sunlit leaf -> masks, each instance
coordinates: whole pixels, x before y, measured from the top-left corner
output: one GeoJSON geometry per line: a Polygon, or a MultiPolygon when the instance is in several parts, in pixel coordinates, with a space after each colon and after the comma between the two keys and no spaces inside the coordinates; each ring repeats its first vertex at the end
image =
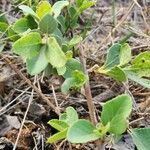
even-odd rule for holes
{"type": "Polygon", "coordinates": [[[70,4],[69,3],[67,0],[63,0],[65,1],[58,1],[52,6],[53,14],[54,12],[54,17],[57,18],[60,14],[62,9],[70,4]]]}
{"type": "Polygon", "coordinates": [[[37,14],[28,6],[26,5],[21,5],[20,4],[19,9],[21,9],[25,15],[29,14],[36,18],[37,20],[38,18],[37,14]]]}
{"type": "Polygon", "coordinates": [[[66,116],[66,121],[70,126],[76,122],[77,120],[78,122],[78,115],[76,111],[73,107],[68,107],[66,108],[66,112],[67,118],[66,116]]]}
{"type": "Polygon", "coordinates": [[[130,96],[123,94],[105,103],[102,110],[101,117],[102,123],[105,127],[108,123],[110,123],[110,127],[109,132],[112,133],[117,134],[121,134],[126,131],[127,125],[127,118],[131,112],[132,108],[132,101],[130,97],[130,96]]]}
{"type": "Polygon", "coordinates": [[[0,22],[0,32],[5,32],[7,30],[8,26],[8,24],[4,22],[0,22]]]}
{"type": "Polygon", "coordinates": [[[82,4],[79,8],[80,13],[81,13],[85,10],[89,8],[94,5],[95,5],[95,2],[93,1],[87,0],[83,0],[82,4]]]}
{"type": "Polygon", "coordinates": [[[46,51],[46,46],[43,46],[40,51],[38,55],[38,56],[35,57],[31,59],[27,59],[27,70],[30,75],[36,75],[43,71],[47,66],[48,65],[48,61],[47,61],[45,53],[46,51]]]}
{"type": "Polygon", "coordinates": [[[13,44],[13,49],[14,53],[15,53],[23,57],[24,58],[32,58],[38,55],[39,51],[40,51],[41,47],[42,40],[40,34],[36,32],[31,32],[33,33],[29,33],[29,34],[24,36],[18,40],[13,44]]]}
{"type": "Polygon", "coordinates": [[[121,45],[120,54],[120,66],[125,64],[129,63],[129,62],[131,59],[131,46],[130,48],[129,44],[125,43],[126,44],[121,45]]]}
{"type": "Polygon", "coordinates": [[[125,82],[127,79],[126,75],[123,70],[119,67],[115,66],[115,67],[106,72],[106,75],[108,75],[114,79],[118,81],[125,82]]]}
{"type": "Polygon", "coordinates": [[[63,130],[68,128],[69,127],[67,123],[63,121],[57,119],[53,119],[49,121],[48,124],[54,128],[59,131],[63,131],[63,130]]]}
{"type": "Polygon", "coordinates": [[[85,143],[97,140],[98,138],[99,140],[99,135],[94,132],[95,129],[96,131],[96,127],[90,122],[86,120],[82,119],[80,119],[80,120],[76,122],[70,127],[68,131],[67,136],[68,141],[70,141],[72,143],[85,143]]]}
{"type": "Polygon", "coordinates": [[[61,48],[54,37],[50,37],[48,40],[48,48],[46,54],[47,59],[53,67],[60,68],[64,66],[65,65],[67,61],[66,57],[64,53],[61,49],[61,48]]]}
{"type": "Polygon", "coordinates": [[[51,4],[47,1],[43,0],[45,1],[41,1],[38,6],[36,12],[36,13],[40,19],[46,15],[48,13],[52,13],[52,9],[51,4]]]}
{"type": "Polygon", "coordinates": [[[62,140],[62,139],[66,138],[67,132],[67,128],[66,130],[59,132],[53,135],[47,139],[47,142],[50,143],[54,143],[58,141],[58,140],[62,140]]]}
{"type": "Polygon", "coordinates": [[[137,75],[141,77],[144,76],[150,77],[150,52],[148,51],[141,53],[132,61],[131,67],[130,65],[129,69],[137,74],[137,75]]]}
{"type": "Polygon", "coordinates": [[[17,33],[21,33],[25,32],[29,29],[33,29],[37,28],[37,24],[31,16],[27,16],[29,17],[25,17],[17,20],[15,24],[13,26],[13,30],[17,33]]]}

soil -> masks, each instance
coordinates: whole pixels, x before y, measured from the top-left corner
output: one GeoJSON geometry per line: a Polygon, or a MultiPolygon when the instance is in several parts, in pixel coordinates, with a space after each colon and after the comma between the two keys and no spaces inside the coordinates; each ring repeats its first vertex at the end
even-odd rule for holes
{"type": "MultiPolygon", "coordinates": [[[[36,91],[33,92],[31,87],[20,77],[4,58],[7,57],[14,66],[28,79],[55,105],[55,101],[57,101],[59,107],[59,111],[63,112],[67,106],[72,106],[76,109],[80,116],[80,118],[89,118],[88,109],[84,92],[84,89],[78,92],[73,90],[68,96],[61,94],[60,87],[62,80],[58,77],[51,76],[49,77],[44,77],[41,75],[34,77],[28,75],[26,71],[25,66],[21,58],[13,54],[10,50],[11,48],[10,43],[8,43],[3,52],[3,57],[0,56],[0,150],[12,150],[17,138],[29,101],[32,99],[29,110],[19,137],[17,148],[17,150],[96,150],[96,145],[94,142],[80,145],[72,145],[66,141],[55,144],[47,144],[46,139],[53,134],[57,132],[46,123],[51,119],[58,118],[57,114],[51,110],[51,109],[39,95],[36,91]]],[[[87,62],[87,69],[89,70],[96,64],[103,65],[108,47],[113,43],[125,37],[130,31],[134,31],[135,35],[128,40],[132,48],[133,55],[136,55],[142,51],[150,50],[150,2],[147,0],[138,0],[140,8],[136,3],[130,12],[127,11],[134,1],[126,0],[116,0],[116,20],[115,24],[113,23],[112,10],[112,0],[98,0],[96,5],[84,13],[81,18],[82,22],[79,32],[83,29],[86,21],[94,11],[92,25],[89,29],[88,36],[83,42],[84,49],[86,54],[87,62]],[[116,29],[114,33],[108,36],[112,31],[116,27],[116,29]],[[127,14],[126,19],[122,21],[123,17],[127,14]],[[119,24],[121,26],[115,27],[119,24]]],[[[115,81],[108,77],[93,73],[94,72],[89,72],[90,82],[90,86],[97,114],[99,114],[101,110],[101,104],[118,95],[125,92],[125,90],[122,84],[115,81]]],[[[138,109],[140,109],[140,112],[135,111],[134,108],[130,118],[130,128],[137,127],[146,127],[150,125],[150,91],[131,81],[129,83],[129,89],[133,96],[137,104],[138,109]]],[[[137,150],[129,134],[125,133],[122,137],[119,143],[113,145],[106,143],[102,149],[105,150],[109,149],[114,150],[137,150]]],[[[13,23],[18,18],[20,14],[16,13],[12,4],[12,1],[6,0],[0,0],[0,11],[7,12],[6,15],[9,19],[9,23],[13,23]]]]}

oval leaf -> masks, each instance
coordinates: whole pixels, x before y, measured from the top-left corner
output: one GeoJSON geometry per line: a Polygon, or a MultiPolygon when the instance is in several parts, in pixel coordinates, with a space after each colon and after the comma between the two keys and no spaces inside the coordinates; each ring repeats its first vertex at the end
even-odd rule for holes
{"type": "Polygon", "coordinates": [[[60,15],[61,11],[64,7],[69,5],[69,2],[67,1],[59,1],[55,3],[52,8],[54,15],[55,19],[56,18],[60,15]]]}
{"type": "Polygon", "coordinates": [[[131,136],[132,136],[134,142],[137,147],[138,150],[149,150],[150,148],[150,128],[136,128],[138,129],[133,129],[132,132],[131,136]]]}
{"type": "Polygon", "coordinates": [[[54,143],[62,139],[66,138],[67,130],[65,130],[60,132],[59,132],[48,138],[47,142],[50,143],[54,143]]]}
{"type": "Polygon", "coordinates": [[[63,121],[57,119],[53,119],[49,121],[48,124],[54,128],[59,131],[63,131],[65,129],[69,127],[67,123],[63,121]]]}
{"type": "Polygon", "coordinates": [[[68,78],[72,76],[72,73],[76,70],[80,70],[81,71],[82,70],[81,65],[79,61],[73,58],[69,60],[68,60],[66,64],[66,71],[64,75],[63,76],[64,78],[68,78]]]}
{"type": "Polygon", "coordinates": [[[93,1],[85,0],[81,3],[83,4],[79,7],[80,14],[81,13],[85,10],[89,8],[94,5],[95,5],[95,2],[93,1]]]}
{"type": "Polygon", "coordinates": [[[94,132],[95,129],[96,131],[96,127],[90,122],[86,120],[82,119],[80,119],[80,120],[76,122],[70,127],[68,131],[67,136],[68,141],[70,141],[72,143],[84,143],[93,141],[99,139],[99,135],[94,132]]]}
{"type": "Polygon", "coordinates": [[[40,52],[37,57],[31,59],[27,59],[27,70],[30,75],[36,75],[43,71],[47,66],[48,64],[48,62],[45,55],[46,47],[47,46],[43,46],[40,51],[40,52]]]}
{"type": "Polygon", "coordinates": [[[36,18],[37,20],[38,18],[38,17],[36,13],[28,6],[24,5],[20,5],[19,8],[20,9],[22,10],[25,15],[29,14],[36,18]]]}
{"type": "Polygon", "coordinates": [[[110,69],[115,66],[118,65],[119,65],[120,61],[120,52],[121,44],[115,43],[117,44],[112,45],[108,50],[107,58],[105,63],[104,66],[105,69],[110,69]]]}
{"type": "Polygon", "coordinates": [[[127,79],[126,75],[123,70],[119,67],[115,66],[115,67],[111,69],[111,70],[106,72],[106,74],[118,81],[125,82],[127,79]]]}
{"type": "Polygon", "coordinates": [[[134,72],[139,76],[141,77],[144,76],[150,77],[150,52],[148,51],[141,53],[132,61],[132,65],[131,65],[130,69],[134,72]]]}
{"type": "Polygon", "coordinates": [[[15,24],[13,26],[13,30],[17,33],[21,33],[25,32],[29,29],[32,29],[30,30],[37,28],[37,24],[33,18],[31,17],[33,16],[28,16],[17,20],[15,24]]]}
{"type": "Polygon", "coordinates": [[[68,78],[66,78],[66,79],[62,85],[61,87],[61,91],[65,94],[69,94],[68,93],[71,88],[74,88],[78,90],[79,89],[84,85],[87,80],[87,77],[82,71],[76,70],[72,73],[72,77],[68,78]]]}
{"type": "Polygon", "coordinates": [[[74,87],[75,79],[73,78],[67,78],[63,83],[61,87],[61,90],[63,94],[68,94],[69,90],[73,87],[74,87]]]}
{"type": "Polygon", "coordinates": [[[38,6],[36,12],[36,13],[40,19],[44,17],[47,13],[51,13],[52,12],[52,8],[51,5],[48,1],[41,1],[38,6]]]}
{"type": "Polygon", "coordinates": [[[33,33],[29,33],[29,34],[24,36],[15,42],[13,46],[14,52],[19,55],[23,57],[24,58],[32,58],[36,56],[37,56],[37,55],[39,52],[41,48],[42,39],[41,38],[40,34],[36,32],[31,32],[33,33]]]}
{"type": "Polygon", "coordinates": [[[120,54],[120,65],[123,65],[129,63],[129,62],[131,59],[131,46],[130,48],[129,44],[125,43],[126,44],[121,45],[120,54]]]}
{"type": "Polygon", "coordinates": [[[48,41],[48,48],[46,53],[47,59],[51,64],[53,67],[59,68],[63,67],[66,63],[67,60],[65,55],[63,51],[61,49],[59,45],[54,37],[50,37],[48,41]]]}
{"type": "Polygon", "coordinates": [[[56,30],[57,26],[57,22],[56,21],[51,14],[46,14],[41,20],[39,24],[40,30],[44,33],[50,34],[54,32],[56,30]]]}
{"type": "Polygon", "coordinates": [[[76,111],[73,107],[67,107],[66,110],[66,114],[67,116],[66,121],[70,126],[76,122],[77,120],[78,122],[78,115],[76,111]]]}
{"type": "Polygon", "coordinates": [[[115,98],[105,103],[105,105],[103,107],[101,115],[102,124],[105,126],[109,123],[110,123],[110,128],[109,132],[116,134],[122,134],[127,126],[127,124],[126,120],[130,113],[131,113],[132,107],[132,101],[130,97],[130,96],[124,94],[119,96],[118,96],[115,98]]]}

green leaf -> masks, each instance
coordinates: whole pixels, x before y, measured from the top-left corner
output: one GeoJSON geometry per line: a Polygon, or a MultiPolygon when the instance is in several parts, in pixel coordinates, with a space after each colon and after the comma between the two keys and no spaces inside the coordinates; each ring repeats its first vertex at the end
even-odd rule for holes
{"type": "Polygon", "coordinates": [[[106,61],[104,65],[104,68],[109,69],[113,68],[114,66],[119,65],[120,61],[120,52],[121,44],[116,43],[116,44],[113,45],[109,48],[106,61]]]}
{"type": "Polygon", "coordinates": [[[36,75],[43,71],[47,66],[48,64],[48,62],[46,58],[45,53],[47,47],[45,46],[44,45],[41,49],[39,54],[37,54],[39,55],[31,59],[27,59],[27,70],[30,75],[36,75]]]}
{"type": "Polygon", "coordinates": [[[40,30],[44,33],[50,34],[54,32],[56,30],[57,26],[57,22],[56,21],[51,14],[46,14],[41,20],[39,24],[40,30]]]}
{"type": "Polygon", "coordinates": [[[138,150],[149,150],[150,148],[150,128],[136,128],[138,129],[133,129],[132,132],[131,137],[132,135],[133,141],[137,147],[138,150]]]}
{"type": "Polygon", "coordinates": [[[128,126],[128,122],[127,119],[126,119],[122,117],[119,116],[121,115],[116,115],[111,121],[110,123],[110,127],[108,132],[118,135],[120,135],[126,131],[128,126]]]}
{"type": "Polygon", "coordinates": [[[105,127],[109,122],[110,124],[110,128],[109,132],[111,133],[118,134],[122,134],[125,130],[125,129],[127,126],[127,122],[126,120],[130,113],[131,113],[132,107],[132,102],[131,98],[127,95],[123,94],[123,95],[118,96],[115,98],[105,103],[105,105],[103,107],[101,117],[102,123],[105,127]]]}
{"type": "Polygon", "coordinates": [[[67,128],[66,130],[59,132],[48,138],[47,142],[50,143],[54,143],[65,138],[66,138],[67,132],[67,128]]]}
{"type": "Polygon", "coordinates": [[[59,15],[57,18],[58,23],[60,24],[62,32],[65,33],[66,27],[67,29],[66,25],[66,21],[64,16],[63,15],[59,15]]]}
{"type": "Polygon", "coordinates": [[[28,16],[23,18],[16,20],[18,21],[14,24],[13,29],[16,33],[21,33],[25,32],[29,29],[32,29],[30,30],[37,28],[37,24],[31,16],[28,16]]]}
{"type": "Polygon", "coordinates": [[[55,3],[52,7],[53,13],[54,13],[54,17],[57,18],[60,14],[62,9],[70,4],[68,3],[70,2],[63,0],[65,1],[59,1],[55,3]]]}
{"type": "Polygon", "coordinates": [[[106,74],[118,81],[125,82],[127,79],[126,75],[123,70],[119,67],[116,66],[110,70],[106,72],[106,74]]]}
{"type": "Polygon", "coordinates": [[[80,7],[84,1],[85,0],[76,0],[76,3],[77,7],[80,7]]]}
{"type": "Polygon", "coordinates": [[[66,66],[64,66],[60,68],[57,68],[57,71],[58,75],[63,75],[66,71],[66,66]]]}
{"type": "Polygon", "coordinates": [[[8,24],[4,22],[0,22],[0,32],[5,32],[8,28],[8,24]]]}
{"type": "Polygon", "coordinates": [[[82,71],[76,70],[72,73],[72,77],[74,78],[76,82],[75,83],[75,87],[80,88],[82,87],[80,86],[83,86],[87,80],[87,77],[82,71]]]}
{"type": "Polygon", "coordinates": [[[95,6],[95,2],[94,1],[84,0],[82,4],[79,8],[79,12],[81,13],[85,10],[93,6],[94,4],[95,6]]]}
{"type": "Polygon", "coordinates": [[[50,62],[50,64],[54,67],[59,68],[63,67],[66,63],[67,61],[66,57],[64,53],[61,49],[59,45],[54,37],[50,37],[48,40],[48,48],[46,54],[48,62],[50,62]]]}
{"type": "Polygon", "coordinates": [[[68,44],[70,48],[71,47],[75,46],[75,45],[80,43],[82,41],[82,37],[77,35],[75,35],[69,42],[68,44]]]}
{"type": "Polygon", "coordinates": [[[72,73],[72,77],[66,79],[62,85],[61,87],[61,91],[65,94],[68,94],[69,90],[69,89],[74,88],[78,90],[79,89],[84,85],[87,80],[87,77],[86,76],[83,72],[76,70],[72,73]]]}
{"type": "Polygon", "coordinates": [[[78,115],[76,111],[73,107],[68,107],[66,108],[66,112],[67,118],[66,116],[66,121],[70,126],[76,122],[77,120],[78,122],[78,115]]]}
{"type": "Polygon", "coordinates": [[[66,64],[66,71],[64,75],[63,76],[64,78],[68,78],[72,76],[72,73],[76,70],[82,71],[80,70],[82,70],[81,65],[79,61],[73,58],[69,60],[68,60],[66,64]]]}
{"type": "Polygon", "coordinates": [[[38,6],[36,12],[36,13],[40,19],[44,17],[47,13],[51,14],[52,13],[52,9],[51,4],[47,1],[43,0],[45,1],[41,1],[38,6]]]}
{"type": "Polygon", "coordinates": [[[73,7],[69,7],[68,12],[70,18],[71,18],[70,22],[66,22],[66,25],[69,25],[71,27],[75,29],[77,26],[78,28],[79,23],[78,25],[79,12],[78,11],[75,7],[71,6],[73,7]],[[67,24],[67,23],[68,23],[69,24],[67,24]]]}
{"type": "Polygon", "coordinates": [[[63,94],[68,94],[69,90],[73,87],[74,87],[75,79],[73,78],[67,78],[64,82],[61,87],[61,90],[63,94]]]}
{"type": "Polygon", "coordinates": [[[48,124],[54,128],[59,131],[64,131],[64,129],[67,129],[69,127],[67,123],[63,121],[57,119],[53,119],[49,121],[48,124]]]}
{"type": "Polygon", "coordinates": [[[66,112],[64,113],[63,113],[59,116],[59,120],[66,122],[67,122],[66,119],[67,121],[67,116],[66,112]]]}
{"type": "Polygon", "coordinates": [[[53,69],[53,66],[49,63],[47,67],[46,67],[44,71],[44,75],[49,78],[51,75],[57,75],[57,71],[54,67],[53,69]]]}
{"type": "Polygon", "coordinates": [[[14,24],[13,29],[16,33],[22,33],[28,30],[29,29],[28,20],[25,18],[20,18],[22,19],[18,19],[16,23],[14,24]]]}
{"type": "Polygon", "coordinates": [[[105,69],[103,65],[102,67],[98,68],[97,71],[99,73],[107,75],[118,81],[123,82],[125,82],[127,79],[125,72],[119,67],[117,66],[114,67],[109,70],[105,69]]]}
{"type": "Polygon", "coordinates": [[[146,88],[149,88],[150,90],[150,80],[139,77],[136,73],[130,71],[126,71],[126,73],[129,79],[141,85],[146,88]]]}
{"type": "Polygon", "coordinates": [[[99,135],[94,132],[95,129],[96,131],[96,127],[90,122],[86,120],[82,119],[80,119],[80,120],[74,123],[69,129],[67,133],[67,137],[68,141],[70,141],[72,143],[84,143],[93,141],[99,139],[99,135]]]}
{"type": "Polygon", "coordinates": [[[7,36],[12,42],[13,40],[13,42],[18,40],[20,37],[13,29],[13,28],[12,24],[11,27],[10,25],[7,32],[7,36]]]}
{"type": "Polygon", "coordinates": [[[141,77],[144,76],[150,77],[150,52],[148,51],[141,53],[132,61],[131,67],[130,65],[129,69],[137,74],[137,75],[141,77]]]}
{"type": "Polygon", "coordinates": [[[8,24],[8,22],[6,18],[5,13],[4,13],[0,11],[0,22],[3,22],[8,24]]]}
{"type": "Polygon", "coordinates": [[[24,58],[28,58],[30,59],[38,55],[39,52],[41,48],[42,40],[40,34],[36,32],[33,32],[29,33],[30,34],[24,36],[18,40],[13,44],[13,49],[15,53],[23,57],[24,58]]]}
{"type": "Polygon", "coordinates": [[[110,127],[110,123],[108,123],[105,127],[102,123],[98,123],[96,126],[97,129],[93,131],[96,133],[101,137],[103,137],[107,135],[105,134],[109,131],[110,127]]]}
{"type": "Polygon", "coordinates": [[[120,54],[120,66],[123,65],[127,64],[127,62],[128,64],[131,59],[131,46],[130,48],[129,44],[125,43],[126,44],[121,45],[120,54]]]}
{"type": "Polygon", "coordinates": [[[36,13],[28,6],[24,5],[20,5],[19,8],[20,9],[22,10],[25,15],[29,14],[36,18],[37,20],[38,18],[38,17],[36,13]]]}

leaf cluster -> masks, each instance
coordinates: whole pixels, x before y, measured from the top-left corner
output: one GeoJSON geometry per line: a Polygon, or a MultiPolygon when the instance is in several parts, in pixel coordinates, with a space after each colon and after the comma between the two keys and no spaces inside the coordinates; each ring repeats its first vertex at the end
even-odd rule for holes
{"type": "MultiPolygon", "coordinates": [[[[50,71],[48,75],[54,74],[54,73],[64,77],[65,80],[61,88],[63,93],[67,94],[71,88],[79,90],[87,80],[86,74],[85,76],[82,70],[80,62],[78,59],[78,50],[77,45],[82,41],[83,37],[72,32],[72,36],[69,36],[69,30],[75,30],[79,25],[78,20],[82,12],[95,4],[95,2],[87,0],[82,1],[78,0],[72,4],[72,3],[66,0],[58,1],[52,6],[48,1],[44,0],[40,2],[37,1],[33,3],[38,3],[37,7],[32,7],[32,1],[28,0],[23,5],[19,5],[19,9],[24,15],[16,21],[13,25],[9,25],[3,14],[0,18],[0,32],[7,35],[7,39],[12,40],[12,49],[14,53],[22,57],[26,64],[27,72],[31,75],[36,75],[42,72],[50,71]]],[[[4,46],[3,43],[0,46],[2,51],[4,46]]]]}
{"type": "Polygon", "coordinates": [[[143,78],[146,77],[150,77],[150,52],[148,51],[143,52],[138,55],[134,58],[133,57],[131,54],[131,47],[126,43],[117,43],[113,45],[108,49],[107,57],[105,62],[103,66],[98,68],[96,71],[96,72],[107,75],[118,81],[123,82],[127,82],[127,80],[128,78],[147,88],[150,88],[150,80],[143,78]]]}
{"type": "Polygon", "coordinates": [[[98,139],[103,138],[107,135],[105,134],[108,133],[112,135],[120,135],[125,132],[128,126],[128,122],[127,119],[129,116],[131,112],[132,108],[132,101],[129,95],[123,94],[105,103],[103,106],[101,114],[101,122],[99,123],[95,126],[89,121],[84,119],[79,119],[77,113],[72,106],[67,108],[65,113],[64,113],[60,116],[59,120],[55,119],[49,121],[48,124],[49,124],[54,128],[60,131],[49,138],[48,139],[48,143],[52,143],[65,138],[72,143],[84,143],[97,140],[98,139]]]}

